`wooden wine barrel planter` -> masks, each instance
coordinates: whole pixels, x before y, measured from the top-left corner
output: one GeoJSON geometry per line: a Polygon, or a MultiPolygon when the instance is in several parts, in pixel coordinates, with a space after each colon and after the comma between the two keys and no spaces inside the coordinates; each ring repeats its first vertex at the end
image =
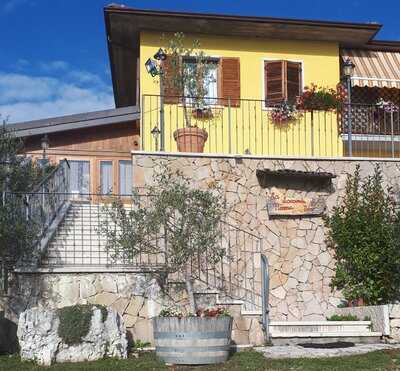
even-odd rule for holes
{"type": "Polygon", "coordinates": [[[228,316],[224,317],[212,318],[189,317],[180,319],[176,317],[158,317],[153,319],[154,338],[156,347],[156,353],[164,362],[172,364],[211,364],[224,362],[228,359],[231,340],[232,322],[232,318],[228,316]]]}

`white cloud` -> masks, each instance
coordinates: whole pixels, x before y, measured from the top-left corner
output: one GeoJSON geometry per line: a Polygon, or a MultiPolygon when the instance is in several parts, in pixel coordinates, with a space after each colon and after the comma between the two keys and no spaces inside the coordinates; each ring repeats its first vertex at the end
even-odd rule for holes
{"type": "Polygon", "coordinates": [[[40,62],[39,66],[43,71],[48,72],[59,71],[66,70],[69,68],[69,64],[67,62],[60,60],[54,60],[56,61],[44,62],[40,62]]]}
{"type": "Polygon", "coordinates": [[[14,63],[14,68],[18,70],[23,70],[27,68],[31,65],[29,61],[25,59],[21,58],[20,59],[19,58],[15,64],[14,63]]]}
{"type": "Polygon", "coordinates": [[[35,76],[19,73],[12,73],[0,72],[0,114],[4,117],[9,116],[9,122],[18,122],[65,115],[69,114],[87,112],[111,108],[115,107],[111,88],[98,76],[89,72],[77,70],[69,70],[61,77],[35,76]]]}

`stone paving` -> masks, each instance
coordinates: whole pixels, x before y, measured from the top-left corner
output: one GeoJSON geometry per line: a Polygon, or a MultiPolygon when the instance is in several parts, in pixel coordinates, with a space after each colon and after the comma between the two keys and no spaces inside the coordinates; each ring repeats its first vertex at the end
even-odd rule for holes
{"type": "Polygon", "coordinates": [[[335,357],[348,356],[367,353],[375,351],[398,349],[400,349],[400,344],[387,344],[379,343],[377,344],[357,344],[353,347],[346,348],[326,349],[314,349],[304,348],[298,345],[273,346],[269,347],[257,347],[255,350],[262,353],[267,358],[275,359],[296,358],[316,358],[335,357]]]}

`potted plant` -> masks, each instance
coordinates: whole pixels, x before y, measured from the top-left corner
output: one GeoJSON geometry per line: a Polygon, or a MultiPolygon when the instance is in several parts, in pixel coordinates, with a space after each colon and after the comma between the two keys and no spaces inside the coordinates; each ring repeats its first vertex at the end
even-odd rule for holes
{"type": "Polygon", "coordinates": [[[295,105],[286,101],[278,105],[273,107],[269,113],[269,117],[272,122],[277,125],[287,125],[297,120],[300,116],[300,115],[295,105]]]}
{"type": "Polygon", "coordinates": [[[205,143],[208,137],[208,133],[203,129],[192,124],[191,117],[203,119],[208,118],[212,118],[212,111],[206,104],[205,98],[208,91],[208,86],[214,79],[210,73],[212,66],[209,61],[204,52],[200,50],[200,44],[198,40],[194,40],[191,47],[186,47],[184,40],[185,38],[183,33],[175,33],[173,38],[169,40],[166,48],[168,69],[165,70],[161,76],[164,85],[183,95],[182,100],[182,104],[184,120],[184,127],[176,129],[173,135],[177,143],[178,151],[183,152],[203,152],[205,143]],[[192,110],[190,114],[188,105],[192,110]]]}
{"type": "Polygon", "coordinates": [[[346,97],[346,93],[344,89],[339,88],[336,92],[333,88],[318,87],[316,84],[311,84],[311,87],[305,87],[304,91],[297,99],[297,109],[305,111],[320,111],[339,110],[342,106],[346,97]]]}
{"type": "MultiPolygon", "coordinates": [[[[107,220],[100,228],[102,234],[106,236],[106,246],[112,257],[119,259],[134,259],[139,256],[148,255],[150,260],[158,259],[163,262],[150,271],[165,290],[170,278],[182,280],[188,299],[187,305],[175,310],[163,310],[158,317],[153,319],[154,336],[157,354],[168,363],[185,364],[193,364],[222,362],[227,359],[231,337],[232,319],[224,309],[218,308],[202,310],[196,304],[193,286],[195,282],[222,260],[227,253],[221,244],[221,222],[224,205],[217,189],[212,187],[206,190],[191,188],[188,180],[180,174],[164,169],[154,176],[154,185],[150,186],[146,197],[140,196],[134,190],[135,207],[129,210],[125,209],[121,201],[116,201],[110,206],[106,206],[107,220]]],[[[171,301],[173,295],[167,294],[171,301]]]]}

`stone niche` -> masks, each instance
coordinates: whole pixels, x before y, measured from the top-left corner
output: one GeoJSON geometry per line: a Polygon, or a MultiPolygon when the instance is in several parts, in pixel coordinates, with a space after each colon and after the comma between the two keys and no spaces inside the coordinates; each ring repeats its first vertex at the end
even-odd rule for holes
{"type": "Polygon", "coordinates": [[[332,179],[337,177],[334,174],[325,172],[312,172],[284,169],[286,170],[276,170],[265,169],[261,170],[257,170],[256,174],[261,186],[267,189],[267,207],[268,213],[271,218],[288,217],[310,217],[321,216],[325,211],[326,205],[324,195],[328,195],[333,192],[332,179]]]}

